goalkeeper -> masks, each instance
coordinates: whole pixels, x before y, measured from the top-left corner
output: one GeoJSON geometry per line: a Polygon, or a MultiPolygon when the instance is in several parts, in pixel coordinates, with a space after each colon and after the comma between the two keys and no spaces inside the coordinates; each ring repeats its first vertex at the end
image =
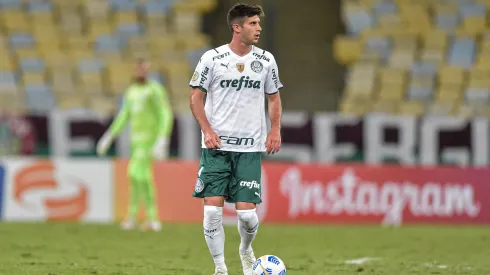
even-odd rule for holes
{"type": "Polygon", "coordinates": [[[130,119],[131,143],[131,156],[128,168],[128,176],[131,184],[130,193],[130,203],[127,217],[121,225],[123,229],[134,229],[139,203],[144,199],[146,210],[146,220],[141,228],[157,231],[161,229],[155,202],[155,198],[152,163],[153,159],[163,160],[168,157],[169,138],[173,127],[173,115],[165,88],[155,81],[148,80],[149,62],[139,59],[135,66],[135,76],[133,84],[126,90],[122,107],[113,122],[97,144],[97,153],[100,157],[105,154],[114,140],[126,126],[126,122],[130,119]]]}

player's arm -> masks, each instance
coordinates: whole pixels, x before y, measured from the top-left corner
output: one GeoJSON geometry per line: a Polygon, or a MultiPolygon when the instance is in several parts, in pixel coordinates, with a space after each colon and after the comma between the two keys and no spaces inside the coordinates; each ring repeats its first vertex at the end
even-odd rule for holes
{"type": "Polygon", "coordinates": [[[268,104],[268,110],[269,116],[271,123],[271,129],[268,135],[266,143],[266,148],[267,152],[273,154],[279,151],[281,144],[281,128],[282,106],[280,95],[280,90],[283,86],[279,79],[279,74],[278,67],[273,56],[271,56],[270,61],[272,63],[270,67],[268,72],[265,84],[265,92],[267,96],[268,104]]]}
{"type": "Polygon", "coordinates": [[[153,92],[154,100],[159,122],[158,135],[159,137],[166,138],[170,137],[173,127],[173,123],[174,117],[170,102],[168,96],[167,91],[161,84],[156,84],[153,92]]]}
{"type": "Polygon", "coordinates": [[[271,131],[277,131],[279,134],[281,129],[282,106],[280,95],[279,91],[275,93],[267,95],[268,103],[268,111],[271,123],[271,131]]]}
{"type": "Polygon", "coordinates": [[[157,134],[158,138],[153,148],[153,155],[156,159],[163,160],[168,158],[168,154],[169,138],[171,134],[173,126],[173,114],[166,90],[164,87],[157,83],[156,83],[152,89],[153,97],[153,101],[158,119],[158,125],[157,134]]]}
{"type": "Polygon", "coordinates": [[[130,116],[130,114],[129,103],[125,97],[123,101],[121,108],[118,113],[116,117],[109,127],[109,132],[113,137],[117,137],[125,127],[127,123],[130,116]]]}
{"type": "Polygon", "coordinates": [[[98,142],[96,150],[98,155],[105,155],[107,151],[111,145],[113,141],[120,133],[125,127],[128,120],[130,116],[130,110],[129,103],[125,97],[124,99],[121,108],[113,121],[108,129],[101,138],[98,142]]]}
{"type": "Polygon", "coordinates": [[[207,148],[212,149],[216,149],[221,147],[221,143],[219,137],[213,130],[206,116],[204,105],[205,96],[208,93],[212,77],[213,64],[207,59],[205,53],[199,62],[189,84],[191,88],[190,101],[190,108],[204,135],[204,141],[207,148]]]}

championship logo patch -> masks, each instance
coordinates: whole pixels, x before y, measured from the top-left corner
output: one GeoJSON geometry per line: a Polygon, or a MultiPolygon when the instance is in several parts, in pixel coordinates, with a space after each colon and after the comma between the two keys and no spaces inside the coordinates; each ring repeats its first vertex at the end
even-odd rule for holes
{"type": "Polygon", "coordinates": [[[237,63],[236,66],[238,71],[241,73],[244,71],[244,66],[245,68],[244,63],[237,63]]]}
{"type": "Polygon", "coordinates": [[[263,66],[261,62],[256,60],[251,63],[251,67],[252,71],[257,72],[255,73],[259,73],[263,70],[263,66]]]}
{"type": "Polygon", "coordinates": [[[204,188],[204,184],[202,180],[199,178],[197,178],[195,185],[195,192],[198,193],[202,192],[204,188]]]}
{"type": "Polygon", "coordinates": [[[194,81],[198,79],[198,75],[199,75],[197,71],[195,71],[192,77],[192,81],[194,81]]]}

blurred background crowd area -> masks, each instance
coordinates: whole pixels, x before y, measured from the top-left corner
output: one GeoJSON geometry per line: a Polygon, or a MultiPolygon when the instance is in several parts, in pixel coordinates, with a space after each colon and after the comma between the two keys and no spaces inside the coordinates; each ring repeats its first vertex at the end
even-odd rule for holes
{"type": "MultiPolygon", "coordinates": [[[[262,23],[264,30],[259,46],[273,53],[278,61],[281,79],[284,84],[283,101],[285,111],[332,112],[360,115],[372,112],[417,115],[430,114],[460,116],[490,116],[490,36],[488,11],[490,0],[311,0],[304,2],[289,0],[256,0],[243,2],[263,5],[266,15],[262,23]]],[[[55,108],[65,109],[84,108],[107,114],[113,114],[124,90],[131,81],[132,63],[136,57],[148,57],[152,62],[152,78],[162,82],[167,88],[176,113],[188,113],[188,82],[201,55],[207,50],[230,41],[230,32],[226,23],[226,12],[237,1],[221,0],[0,0],[0,111],[12,113],[46,113],[55,108]]]]}

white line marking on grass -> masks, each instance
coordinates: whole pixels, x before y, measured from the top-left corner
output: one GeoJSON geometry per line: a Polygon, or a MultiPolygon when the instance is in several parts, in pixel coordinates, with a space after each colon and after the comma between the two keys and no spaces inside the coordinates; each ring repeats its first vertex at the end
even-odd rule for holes
{"type": "Polygon", "coordinates": [[[369,261],[373,261],[380,260],[380,258],[364,257],[365,258],[354,259],[345,261],[346,264],[355,264],[360,265],[365,263],[369,261]]]}
{"type": "Polygon", "coordinates": [[[424,264],[425,266],[435,268],[442,269],[446,269],[450,266],[446,265],[436,264],[429,263],[424,264]]]}

